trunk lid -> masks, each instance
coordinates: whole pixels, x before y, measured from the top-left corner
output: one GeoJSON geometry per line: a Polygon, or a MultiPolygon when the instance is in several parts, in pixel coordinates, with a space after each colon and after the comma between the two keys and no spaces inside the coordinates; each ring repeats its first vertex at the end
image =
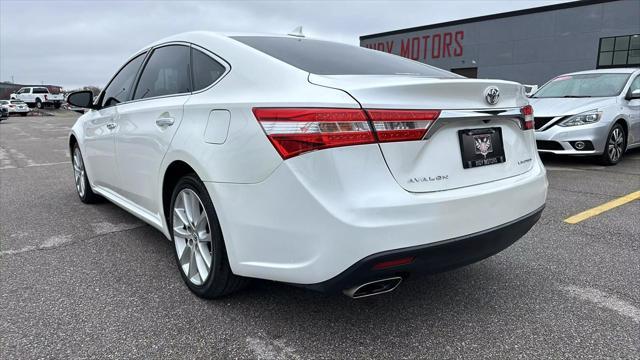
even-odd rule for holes
{"type": "MultiPolygon", "coordinates": [[[[430,109],[442,111],[439,118],[432,124],[424,140],[399,142],[379,143],[380,149],[391,173],[401,187],[410,192],[425,192],[449,190],[498,180],[519,175],[531,169],[536,151],[533,130],[522,130],[520,108],[526,105],[527,101],[521,85],[513,82],[494,80],[456,79],[443,79],[403,76],[322,76],[313,74],[308,78],[311,83],[343,90],[350,94],[366,109],[430,109]],[[476,167],[463,168],[460,130],[469,135],[472,145],[475,133],[482,134],[484,129],[501,134],[505,162],[476,167]],[[490,87],[496,87],[500,92],[499,100],[496,105],[489,105],[485,98],[485,91],[490,87]]],[[[487,157],[496,150],[495,154],[499,153],[499,144],[493,144],[487,157]]],[[[465,155],[476,150],[473,145],[465,149],[465,155]]]]}

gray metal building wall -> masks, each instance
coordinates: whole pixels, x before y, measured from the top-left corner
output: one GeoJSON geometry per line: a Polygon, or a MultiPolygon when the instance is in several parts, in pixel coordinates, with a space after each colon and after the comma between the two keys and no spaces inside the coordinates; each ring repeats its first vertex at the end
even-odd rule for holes
{"type": "Polygon", "coordinates": [[[619,0],[608,2],[580,4],[574,7],[538,12],[534,9],[527,14],[470,22],[463,20],[451,23],[447,26],[424,26],[420,30],[412,29],[402,33],[361,36],[361,46],[376,48],[399,55],[404,49],[404,56],[447,70],[457,68],[478,67],[478,78],[496,78],[541,85],[558,74],[596,68],[600,37],[640,34],[640,0],[619,0]],[[455,34],[462,46],[462,54],[455,56],[454,52],[457,48],[455,34]],[[449,51],[442,49],[448,32],[449,51]],[[440,46],[437,53],[433,47],[439,40],[440,46]],[[464,32],[461,41],[459,32],[464,32]]]}

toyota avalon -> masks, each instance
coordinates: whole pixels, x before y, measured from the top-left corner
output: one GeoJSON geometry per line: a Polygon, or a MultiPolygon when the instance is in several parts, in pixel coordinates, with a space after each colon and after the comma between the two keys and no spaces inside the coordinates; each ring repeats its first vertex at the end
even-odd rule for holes
{"type": "Polygon", "coordinates": [[[67,99],[72,105],[90,109],[74,124],[69,139],[77,195],[87,204],[105,198],[155,227],[173,242],[177,266],[188,288],[200,297],[215,298],[241,288],[249,278],[268,279],[322,291],[342,292],[355,298],[389,292],[411,274],[440,272],[476,262],[504,250],[525,234],[538,221],[546,200],[547,180],[535,147],[532,111],[521,85],[509,81],[468,79],[433,67],[390,54],[354,46],[297,36],[257,35],[223,35],[207,32],[192,32],[167,38],[140,49],[119,69],[94,103],[90,91],[73,92],[67,99]]]}

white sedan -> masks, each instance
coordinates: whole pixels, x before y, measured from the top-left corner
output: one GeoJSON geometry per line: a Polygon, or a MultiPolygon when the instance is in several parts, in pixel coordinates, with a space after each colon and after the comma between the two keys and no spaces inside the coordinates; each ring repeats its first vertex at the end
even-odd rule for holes
{"type": "Polygon", "coordinates": [[[0,106],[6,109],[9,115],[14,114],[19,114],[22,116],[26,116],[30,110],[27,104],[20,100],[0,100],[0,106]]]}
{"type": "Polygon", "coordinates": [[[604,165],[615,165],[621,160],[626,150],[640,146],[640,68],[620,68],[585,71],[557,76],[542,87],[532,96],[531,103],[536,113],[535,124],[537,144],[539,151],[563,155],[594,156],[604,165]]]}
{"type": "Polygon", "coordinates": [[[389,292],[411,273],[443,271],[479,261],[509,247],[538,221],[545,203],[548,180],[535,148],[532,110],[520,84],[504,81],[467,79],[439,69],[393,55],[350,45],[300,37],[267,35],[223,35],[207,32],[194,32],[169,37],[137,51],[114,76],[94,103],[89,91],[73,93],[67,99],[72,105],[91,109],[74,124],[69,139],[78,196],[87,204],[105,198],[150,224],[174,242],[176,262],[189,289],[205,299],[225,295],[243,286],[248,278],[268,279],[324,291],[341,291],[355,298],[389,292]]]}

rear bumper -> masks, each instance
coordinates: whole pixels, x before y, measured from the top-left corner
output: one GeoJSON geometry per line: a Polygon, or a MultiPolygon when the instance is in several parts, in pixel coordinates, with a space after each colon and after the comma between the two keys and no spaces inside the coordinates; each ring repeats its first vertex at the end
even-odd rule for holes
{"type": "Polygon", "coordinates": [[[405,278],[413,274],[432,274],[446,271],[474,263],[498,253],[505,249],[517,241],[531,229],[540,218],[544,207],[544,205],[535,211],[509,223],[480,232],[465,236],[429,244],[387,251],[375,254],[362,259],[334,278],[320,283],[305,285],[303,287],[314,290],[326,292],[338,292],[365,283],[380,279],[398,276],[405,278]],[[405,258],[413,258],[411,263],[379,270],[373,268],[377,264],[405,258]]]}
{"type": "Polygon", "coordinates": [[[427,245],[480,233],[510,223],[539,209],[545,203],[547,187],[545,170],[536,155],[531,170],[518,176],[463,188],[427,193],[410,193],[400,187],[387,169],[383,159],[375,145],[364,145],[315,152],[288,160],[263,182],[254,184],[239,184],[204,182],[217,210],[232,271],[238,275],[304,285],[318,284],[333,279],[363,259],[389,251],[427,245]]]}

